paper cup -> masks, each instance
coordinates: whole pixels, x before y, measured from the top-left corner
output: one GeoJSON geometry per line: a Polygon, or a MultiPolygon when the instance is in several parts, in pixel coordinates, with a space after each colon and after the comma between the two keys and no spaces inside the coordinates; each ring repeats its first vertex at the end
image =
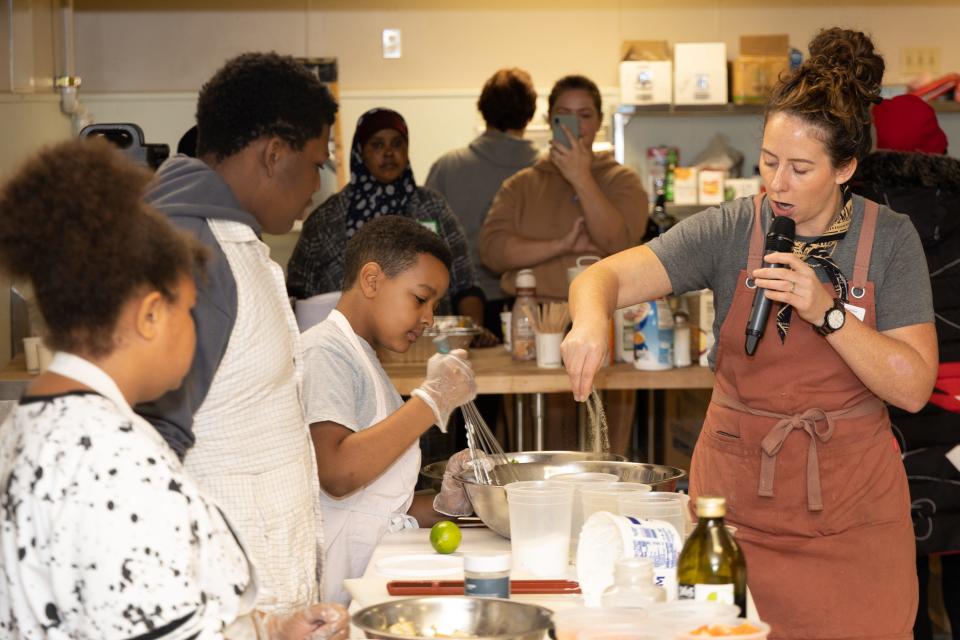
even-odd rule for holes
{"type": "Polygon", "coordinates": [[[40,372],[46,371],[49,367],[53,359],[53,352],[49,349],[41,342],[38,349],[40,372]]]}
{"type": "Polygon", "coordinates": [[[543,368],[560,368],[562,364],[560,347],[562,342],[563,337],[563,333],[536,333],[536,358],[537,366],[543,368]]]}
{"type": "Polygon", "coordinates": [[[28,337],[23,339],[23,343],[27,372],[31,374],[36,374],[40,373],[40,366],[39,349],[43,340],[39,337],[28,337]]]}

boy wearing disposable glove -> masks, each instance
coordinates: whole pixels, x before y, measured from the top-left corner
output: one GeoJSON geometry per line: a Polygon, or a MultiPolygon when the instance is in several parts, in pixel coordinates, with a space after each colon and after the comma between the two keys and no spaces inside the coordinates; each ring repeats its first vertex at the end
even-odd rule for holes
{"type": "MultiPolygon", "coordinates": [[[[347,604],[350,598],[343,586],[343,579],[361,577],[382,534],[420,525],[429,526],[439,518],[429,496],[413,496],[420,467],[419,436],[435,423],[444,432],[452,410],[475,397],[476,388],[472,369],[463,350],[432,356],[426,364],[426,378],[405,404],[378,361],[374,346],[405,353],[433,321],[433,310],[447,290],[452,257],[444,241],[432,231],[409,218],[384,215],[366,223],[346,245],[343,295],[329,317],[303,334],[305,412],[315,447],[323,502],[325,546],[324,599],[347,604]]],[[[463,503],[463,487],[446,482],[437,503],[463,503]]]]}

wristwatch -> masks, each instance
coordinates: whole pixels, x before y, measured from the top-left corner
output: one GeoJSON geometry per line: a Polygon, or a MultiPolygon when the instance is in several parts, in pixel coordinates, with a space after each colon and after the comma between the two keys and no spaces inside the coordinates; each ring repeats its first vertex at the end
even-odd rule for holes
{"type": "Polygon", "coordinates": [[[831,307],[826,311],[822,325],[816,328],[820,335],[826,336],[842,328],[845,323],[846,312],[843,303],[839,298],[835,298],[831,307]]]}

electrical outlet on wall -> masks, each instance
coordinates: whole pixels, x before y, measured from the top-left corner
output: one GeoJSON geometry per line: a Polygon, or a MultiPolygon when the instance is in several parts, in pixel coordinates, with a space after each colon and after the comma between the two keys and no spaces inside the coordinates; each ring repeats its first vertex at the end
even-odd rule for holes
{"type": "Polygon", "coordinates": [[[900,61],[902,74],[906,76],[937,76],[940,72],[940,56],[941,52],[940,47],[930,46],[911,46],[900,49],[900,61]]]}
{"type": "Polygon", "coordinates": [[[401,58],[401,30],[398,28],[389,28],[382,31],[382,57],[385,59],[397,59],[401,58]]]}

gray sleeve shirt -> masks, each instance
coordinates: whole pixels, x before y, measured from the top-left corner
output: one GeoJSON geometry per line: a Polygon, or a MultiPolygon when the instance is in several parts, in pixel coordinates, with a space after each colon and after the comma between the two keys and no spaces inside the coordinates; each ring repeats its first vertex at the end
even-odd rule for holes
{"type": "MultiPolygon", "coordinates": [[[[753,198],[742,198],[703,211],[683,220],[661,236],[650,241],[648,245],[666,269],[674,294],[707,288],[713,290],[716,315],[713,330],[717,339],[733,299],[740,270],[746,268],[754,215],[753,198]]],[[[908,217],[880,206],[868,277],[875,284],[877,328],[881,332],[934,320],[928,269],[919,237],[908,217]]],[[[852,277],[856,251],[863,219],[864,199],[854,195],[853,220],[845,238],[838,243],[833,258],[848,279],[852,277]]],[[[765,202],[763,219],[766,227],[772,217],[769,204],[765,202]]],[[[716,345],[709,355],[710,368],[715,368],[716,345]]],[[[818,268],[817,273],[822,281],[828,281],[827,274],[818,268]]],[[[807,241],[814,239],[797,237],[807,241]]]]}
{"type": "MultiPolygon", "coordinates": [[[[339,424],[355,432],[361,431],[375,424],[376,408],[374,381],[370,378],[367,368],[359,361],[347,340],[331,322],[322,322],[307,330],[301,337],[304,367],[303,380],[303,400],[305,417],[308,424],[329,421],[339,424]]],[[[379,362],[373,348],[364,340],[358,337],[367,356],[372,361],[377,379],[385,390],[387,415],[393,413],[404,404],[402,399],[379,362]]]]}

